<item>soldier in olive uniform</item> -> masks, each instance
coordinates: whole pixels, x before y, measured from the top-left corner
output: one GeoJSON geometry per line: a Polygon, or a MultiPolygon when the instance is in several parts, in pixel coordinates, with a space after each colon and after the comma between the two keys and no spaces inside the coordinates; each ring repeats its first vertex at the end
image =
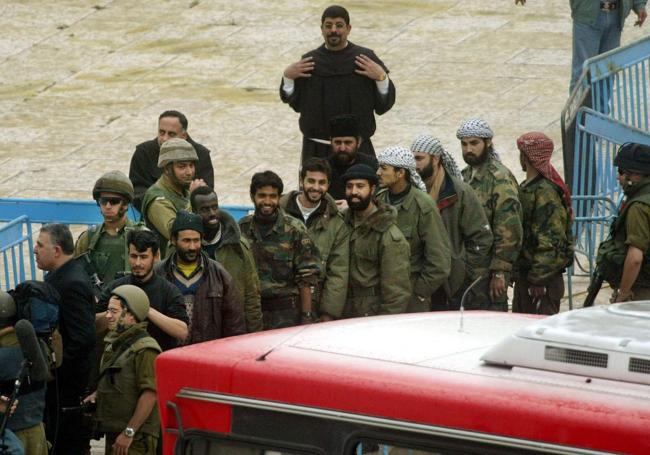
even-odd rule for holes
{"type": "Polygon", "coordinates": [[[336,202],[328,193],[331,175],[331,168],[327,161],[317,158],[311,158],[303,164],[300,175],[302,187],[302,191],[293,191],[280,198],[280,205],[284,211],[305,224],[319,251],[321,260],[321,276],[319,284],[315,289],[313,300],[314,309],[322,322],[340,318],[345,304],[348,284],[349,252],[349,230],[337,208],[336,202]]]}
{"type": "Polygon", "coordinates": [[[572,217],[570,192],[558,173],[549,162],[554,148],[552,140],[542,133],[531,132],[523,135],[517,140],[522,168],[526,173],[526,179],[520,186],[519,194],[523,213],[523,246],[514,270],[515,280],[513,304],[513,312],[544,314],[548,315],[558,313],[561,299],[564,294],[563,271],[572,262],[573,254],[572,217]]]}
{"type": "Polygon", "coordinates": [[[104,222],[100,225],[94,226],[81,234],[77,240],[74,251],[75,257],[83,256],[82,260],[86,266],[87,271],[98,287],[115,279],[117,274],[126,272],[130,270],[128,259],[128,248],[126,240],[126,233],[136,225],[127,217],[128,207],[134,196],[133,186],[125,174],[117,170],[105,173],[96,182],[93,188],[92,195],[100,209],[104,222]]]}
{"type": "Polygon", "coordinates": [[[369,166],[362,164],[355,164],[342,177],[346,185],[346,197],[349,208],[345,215],[346,222],[351,229],[350,244],[350,262],[348,296],[343,317],[355,317],[402,313],[406,312],[412,297],[410,274],[410,248],[408,242],[397,225],[397,214],[394,208],[382,202],[372,200],[378,181],[375,171],[369,166]]]}
{"type": "MultiPolygon", "coordinates": [[[[416,164],[416,169],[426,186],[429,196],[436,203],[449,237],[451,253],[451,270],[447,281],[448,301],[442,306],[433,307],[437,310],[456,310],[460,308],[462,297],[467,289],[475,280],[488,275],[489,255],[493,240],[491,229],[480,202],[471,187],[462,181],[460,171],[454,159],[443,147],[439,140],[430,135],[422,134],[415,138],[411,148],[416,164]]],[[[479,297],[485,294],[476,292],[471,288],[467,294],[465,305],[469,308],[480,307],[479,297]]]]}
{"type": "Polygon", "coordinates": [[[179,138],[172,138],[162,144],[158,160],[158,167],[162,169],[162,175],[145,193],[142,203],[142,218],[148,227],[159,235],[160,243],[160,256],[163,260],[167,255],[167,248],[171,235],[171,227],[178,211],[190,209],[189,195],[193,189],[206,184],[202,179],[195,180],[195,164],[199,159],[191,143],[179,138]]]}
{"type": "Polygon", "coordinates": [[[288,215],[278,205],[283,189],[283,183],[279,176],[270,170],[253,174],[250,189],[251,199],[255,206],[255,213],[242,218],[239,223],[242,234],[251,245],[261,285],[261,301],[264,329],[272,329],[313,322],[315,316],[312,310],[311,288],[317,284],[320,274],[320,259],[318,250],[303,223],[288,215]]]}
{"type": "Polygon", "coordinates": [[[123,285],[113,289],[106,314],[110,330],[106,338],[106,347],[102,361],[99,380],[96,392],[85,398],[83,402],[97,402],[96,416],[100,431],[106,434],[105,454],[155,455],[160,427],[156,403],[155,360],[161,349],[157,342],[146,331],[146,320],[149,309],[149,301],[145,291],[133,285],[123,285]]]}
{"type": "Polygon", "coordinates": [[[243,302],[246,327],[247,333],[261,331],[263,327],[260,297],[260,285],[256,267],[249,242],[242,236],[238,225],[232,216],[225,211],[220,209],[217,195],[213,189],[207,186],[203,186],[198,188],[191,193],[190,200],[193,212],[201,216],[203,221],[204,235],[202,239],[202,250],[211,258],[222,264],[230,274],[243,302]]]}
{"type": "Polygon", "coordinates": [[[510,171],[499,160],[492,143],[493,133],[486,121],[474,118],[463,122],[457,132],[457,137],[460,141],[464,160],[468,165],[462,172],[463,180],[472,187],[482,204],[493,234],[493,243],[490,255],[492,259],[489,266],[490,277],[484,282],[479,284],[484,294],[479,309],[507,311],[507,290],[513,265],[517,259],[522,243],[521,205],[518,198],[518,183],[510,171]]]}
{"type": "Polygon", "coordinates": [[[446,293],[444,286],[449,275],[451,264],[451,256],[448,235],[435,203],[426,193],[426,187],[416,170],[414,157],[408,148],[394,146],[386,149],[377,156],[379,167],[377,171],[380,186],[384,188],[376,196],[376,200],[394,206],[397,212],[397,224],[410,246],[410,274],[413,293],[408,312],[418,312],[431,311],[434,305],[438,307],[446,303],[446,293]]]}
{"type": "Polygon", "coordinates": [[[620,147],[613,164],[618,167],[619,181],[626,197],[619,214],[612,226],[608,239],[600,245],[598,252],[597,266],[600,274],[608,281],[614,290],[611,300],[613,303],[631,300],[650,300],[650,258],[648,254],[650,247],[650,146],[641,144],[627,143],[620,147]]]}

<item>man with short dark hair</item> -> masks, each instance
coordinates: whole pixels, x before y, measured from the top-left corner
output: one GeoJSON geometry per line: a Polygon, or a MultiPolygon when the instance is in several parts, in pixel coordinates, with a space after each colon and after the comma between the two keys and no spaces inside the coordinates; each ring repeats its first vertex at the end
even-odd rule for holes
{"type": "Polygon", "coordinates": [[[377,168],[377,161],[375,157],[358,151],[363,141],[359,133],[359,129],[358,120],[355,116],[347,114],[343,114],[331,118],[329,123],[330,127],[330,136],[331,153],[328,160],[331,169],[330,184],[328,190],[329,194],[337,201],[337,204],[340,208],[345,207],[345,184],[341,177],[352,166],[356,164],[364,164],[376,170],[377,168]]]}
{"type": "Polygon", "coordinates": [[[311,157],[326,158],[330,153],[329,141],[330,135],[328,121],[333,115],[349,113],[356,115],[360,121],[361,151],[374,157],[374,150],[370,139],[376,130],[374,114],[381,115],[390,110],[395,101],[395,86],[388,76],[388,69],[372,50],[350,43],[347,38],[351,30],[349,14],[345,8],[334,4],[324,10],[321,19],[321,32],[324,39],[324,44],[302,56],[301,60],[291,64],[284,70],[280,91],[282,101],[289,104],[296,112],[300,113],[299,126],[303,134],[302,163],[311,157]]]}
{"type": "Polygon", "coordinates": [[[158,240],[155,234],[147,230],[134,230],[127,233],[128,257],[131,274],[108,283],[100,299],[96,310],[104,315],[112,291],[119,286],[128,284],[139,287],[147,294],[150,304],[150,309],[147,317],[150,323],[147,327],[147,331],[158,343],[163,351],[176,347],[188,337],[188,318],[183,297],[178,289],[166,280],[154,273],[154,265],[159,251],[158,240]]]}
{"type": "Polygon", "coordinates": [[[349,230],[337,208],[335,201],[328,193],[331,169],[326,160],[312,158],[303,163],[300,175],[302,190],[289,192],[280,199],[280,208],[305,224],[318,249],[321,259],[321,273],[319,285],[314,288],[313,307],[321,321],[341,318],[347,294],[349,261],[349,230]]]}
{"type": "Polygon", "coordinates": [[[242,301],[230,275],[221,264],[209,258],[201,249],[201,241],[203,234],[203,224],[201,216],[182,210],[178,212],[171,229],[171,242],[175,250],[169,257],[155,266],[155,271],[177,287],[183,296],[189,321],[189,334],[185,344],[193,344],[245,333],[245,326],[242,301]]]}
{"type": "Polygon", "coordinates": [[[250,197],[255,206],[255,213],[242,218],[239,223],[242,234],[250,242],[255,260],[261,285],[261,302],[263,315],[264,329],[272,329],[293,326],[303,323],[312,323],[315,317],[312,306],[311,288],[317,284],[320,272],[320,259],[318,251],[303,223],[288,215],[278,205],[283,189],[283,183],[279,176],[270,170],[253,174],[250,187],[250,197]]]}
{"type": "Polygon", "coordinates": [[[242,298],[246,323],[246,332],[255,332],[263,330],[260,297],[260,286],[256,268],[250,245],[246,239],[242,236],[238,224],[228,212],[220,209],[217,194],[212,188],[204,186],[198,188],[191,193],[190,200],[193,212],[198,214],[203,219],[204,234],[202,238],[202,250],[211,258],[222,264],[232,277],[236,288],[242,298]]]}
{"type": "Polygon", "coordinates": [[[348,294],[344,313],[344,317],[356,317],[402,313],[406,312],[411,300],[410,263],[409,245],[396,223],[397,215],[394,208],[373,198],[378,181],[377,175],[373,169],[363,164],[353,165],[342,178],[346,183],[346,196],[349,208],[345,215],[345,220],[351,230],[350,241],[350,261],[348,294]]]}
{"type": "Polygon", "coordinates": [[[175,138],[184,139],[192,145],[198,157],[196,168],[196,178],[203,180],[209,187],[214,187],[214,173],[209,150],[204,146],[194,141],[188,134],[188,121],[185,115],[176,110],[169,110],[162,113],[159,117],[157,138],[138,144],[131,160],[129,175],[135,189],[133,204],[137,209],[141,211],[142,199],[146,190],[160,178],[162,171],[157,165],[159,157],[160,148],[168,139],[175,138]]]}
{"type": "Polygon", "coordinates": [[[41,228],[34,250],[37,267],[46,272],[45,281],[53,286],[60,293],[59,328],[63,343],[63,360],[61,366],[56,370],[55,381],[47,390],[46,428],[49,442],[57,441],[53,453],[65,455],[86,454],[86,444],[79,430],[81,423],[81,415],[77,413],[61,413],[59,408],[78,406],[87,386],[95,343],[95,325],[94,298],[90,278],[81,263],[73,258],[74,246],[72,235],[68,227],[62,224],[46,224],[41,228]]]}

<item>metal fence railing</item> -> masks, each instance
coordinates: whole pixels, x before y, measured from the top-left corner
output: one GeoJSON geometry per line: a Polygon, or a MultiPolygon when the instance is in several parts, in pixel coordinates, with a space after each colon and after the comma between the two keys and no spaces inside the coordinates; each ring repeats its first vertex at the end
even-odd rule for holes
{"type": "Polygon", "coordinates": [[[0,267],[3,271],[1,276],[0,289],[8,290],[15,287],[19,283],[28,279],[34,279],[36,275],[36,267],[33,253],[32,234],[32,228],[28,217],[23,215],[0,227],[0,267]]]}
{"type": "MultiPolygon", "coordinates": [[[[45,199],[20,199],[0,198],[0,289],[8,290],[13,288],[19,283],[27,279],[41,279],[43,275],[41,271],[36,268],[33,250],[33,237],[37,235],[41,225],[52,222],[67,224],[77,234],[91,226],[103,222],[99,209],[94,201],[49,200],[45,199]]],[[[244,206],[221,206],[237,220],[248,213],[251,208],[244,206]]],[[[134,220],[139,220],[139,213],[131,207],[129,217],[134,220]]]]}
{"type": "Polygon", "coordinates": [[[584,63],[583,72],[574,90],[570,95],[561,114],[562,141],[563,145],[565,180],[569,186],[573,187],[574,168],[574,156],[576,125],[577,116],[581,107],[589,107],[623,124],[647,131],[650,127],[650,118],[648,105],[650,92],[650,35],[629,44],[591,58],[584,63]]]}

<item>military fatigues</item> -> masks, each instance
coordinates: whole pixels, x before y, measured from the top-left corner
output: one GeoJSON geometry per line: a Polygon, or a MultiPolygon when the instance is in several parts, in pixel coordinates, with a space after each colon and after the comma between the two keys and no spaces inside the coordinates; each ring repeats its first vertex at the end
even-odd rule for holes
{"type": "Polygon", "coordinates": [[[300,323],[302,310],[299,299],[299,288],[316,286],[320,272],[320,260],[319,253],[304,225],[278,208],[278,215],[275,222],[268,224],[260,224],[252,214],[243,218],[239,222],[242,234],[250,243],[257,268],[261,286],[261,303],[263,315],[264,329],[270,329],[293,326],[300,323]]]}
{"type": "Polygon", "coordinates": [[[623,206],[617,219],[613,222],[610,232],[609,238],[600,245],[598,251],[597,263],[598,271],[615,290],[619,288],[628,247],[633,246],[643,251],[643,261],[638,275],[631,289],[634,295],[634,300],[650,300],[650,258],[648,254],[650,250],[650,177],[646,177],[633,191],[625,191],[628,197],[623,206]]]}
{"type": "MultiPolygon", "coordinates": [[[[448,309],[459,309],[462,296],[467,287],[479,276],[488,277],[489,255],[493,242],[492,232],[480,202],[471,187],[457,178],[446,173],[443,183],[438,194],[437,205],[450,240],[451,256],[451,270],[447,283],[447,288],[449,299],[448,309]]],[[[480,307],[480,302],[476,299],[482,295],[471,290],[467,295],[466,302],[468,308],[480,307]]]]}
{"type": "MultiPolygon", "coordinates": [[[[432,307],[431,296],[444,285],[449,275],[451,264],[451,255],[448,235],[436,205],[428,194],[411,186],[406,196],[394,205],[397,212],[397,224],[410,246],[410,278],[413,292],[408,309],[409,312],[419,312],[430,311],[432,307]]],[[[389,191],[385,189],[376,194],[376,199],[387,204],[391,204],[389,191]]],[[[440,293],[442,301],[446,299],[444,293],[440,293]]]]}
{"type": "MultiPolygon", "coordinates": [[[[105,338],[107,343],[101,366],[97,392],[97,418],[100,432],[106,432],[106,454],[112,454],[112,445],[117,437],[127,426],[136,408],[140,396],[144,390],[156,391],[154,362],[161,350],[156,341],[146,333],[146,322],[136,324],[119,334],[113,331],[105,338]]],[[[136,432],[129,450],[129,455],[152,455],[156,453],[157,439],[160,432],[157,406],[154,407],[150,415],[136,432]]]]}
{"type": "Polygon", "coordinates": [[[185,190],[181,195],[177,192],[164,173],[145,193],[142,203],[142,219],[149,228],[158,234],[160,242],[160,256],[163,260],[167,255],[168,243],[171,236],[171,227],[176,217],[176,213],[180,210],[185,210],[190,211],[189,193],[185,190]]]}
{"type": "Polygon", "coordinates": [[[562,274],[573,258],[573,238],[571,230],[572,221],[560,188],[540,175],[529,182],[522,182],[519,193],[523,216],[523,246],[514,271],[515,283],[513,305],[513,312],[545,314],[554,314],[559,311],[560,301],[564,293],[564,284],[562,274]],[[530,286],[544,286],[547,293],[538,301],[534,301],[528,292],[530,286]]]}
{"type": "Polygon", "coordinates": [[[120,228],[115,236],[108,234],[105,230],[104,224],[94,226],[81,234],[77,240],[74,253],[75,257],[79,257],[85,253],[87,253],[83,260],[91,277],[96,272],[97,278],[104,284],[108,283],[116,279],[118,272],[122,273],[130,271],[130,265],[128,259],[128,246],[126,241],[127,233],[137,226],[127,218],[124,226],[120,228]]]}
{"type": "Polygon", "coordinates": [[[510,280],[512,268],[518,257],[522,242],[521,206],[518,197],[518,185],[512,173],[501,163],[490,157],[475,169],[469,166],[462,170],[463,180],[470,185],[475,192],[482,205],[493,234],[493,245],[490,254],[492,258],[489,267],[490,274],[480,285],[484,293],[479,306],[472,309],[486,309],[507,311],[507,292],[495,301],[491,302],[488,291],[490,278],[497,273],[503,273],[507,285],[510,280]]]}
{"type": "MultiPolygon", "coordinates": [[[[313,310],[320,314],[324,313],[334,318],[341,318],[345,304],[348,284],[349,252],[349,230],[337,208],[334,200],[330,195],[326,194],[317,210],[311,214],[306,223],[307,229],[319,251],[321,262],[321,273],[319,285],[315,288],[312,296],[313,310]]],[[[304,222],[302,215],[296,203],[296,198],[300,192],[294,191],[282,197],[280,203],[281,207],[289,214],[304,222]]]]}
{"type": "Polygon", "coordinates": [[[410,302],[412,293],[410,281],[410,248],[408,242],[396,224],[397,216],[395,209],[379,201],[375,211],[363,219],[357,221],[353,211],[348,210],[344,218],[351,230],[350,243],[350,271],[348,293],[344,317],[354,317],[405,313],[410,302]]]}
{"type": "Polygon", "coordinates": [[[202,248],[209,257],[219,262],[233,278],[233,282],[242,297],[247,333],[263,330],[260,296],[260,285],[256,267],[249,242],[241,236],[241,232],[234,218],[222,209],[219,214],[221,226],[221,240],[216,244],[210,244],[203,241],[202,248]]]}

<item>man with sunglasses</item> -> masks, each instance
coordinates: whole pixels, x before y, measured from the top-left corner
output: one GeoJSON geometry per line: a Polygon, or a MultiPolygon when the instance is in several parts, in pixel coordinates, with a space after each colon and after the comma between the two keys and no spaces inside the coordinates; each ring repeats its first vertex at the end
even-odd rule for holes
{"type": "Polygon", "coordinates": [[[128,207],[134,196],[134,188],[128,177],[122,172],[115,170],[103,174],[95,183],[92,194],[100,209],[103,219],[103,223],[92,227],[81,234],[75,245],[74,257],[81,257],[89,274],[97,287],[101,288],[101,284],[111,282],[121,274],[130,271],[130,266],[128,260],[128,248],[126,240],[126,233],[135,227],[134,223],[127,218],[128,207]]]}
{"type": "Polygon", "coordinates": [[[634,300],[650,300],[650,261],[647,254],[650,247],[650,146],[641,144],[625,143],[619,150],[614,160],[614,164],[618,169],[618,180],[625,195],[619,214],[612,225],[609,237],[599,246],[597,260],[598,271],[611,286],[614,291],[611,299],[612,303],[634,300]]]}

